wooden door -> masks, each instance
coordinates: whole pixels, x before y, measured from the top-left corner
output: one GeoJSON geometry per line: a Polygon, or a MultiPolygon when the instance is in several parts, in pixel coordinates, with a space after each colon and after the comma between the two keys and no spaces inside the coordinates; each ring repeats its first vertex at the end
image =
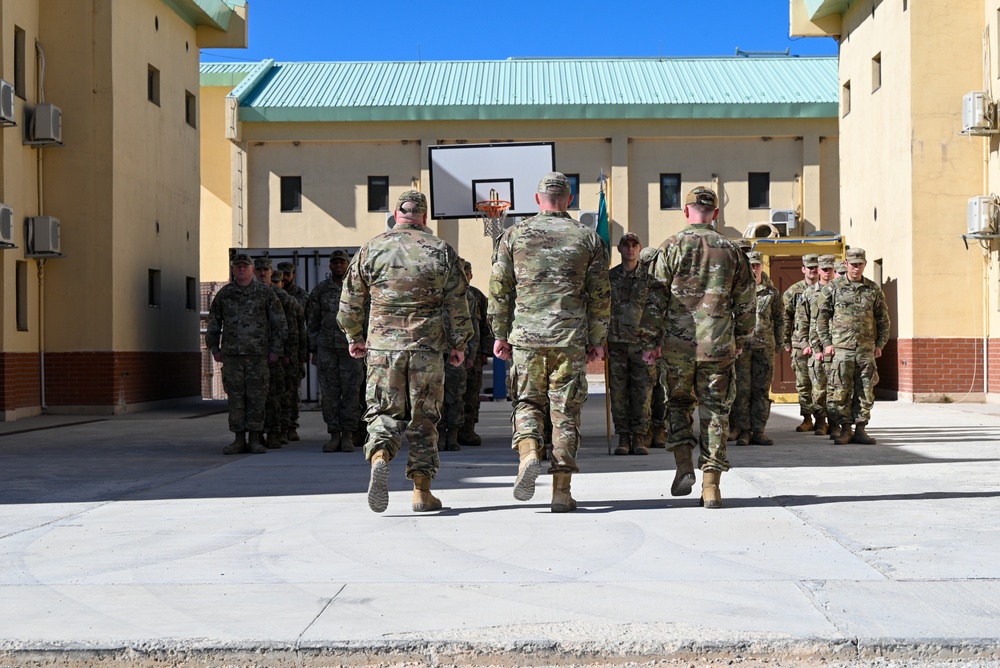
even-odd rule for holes
{"type": "MultiPolygon", "coordinates": [[[[781,295],[793,284],[802,280],[802,259],[798,256],[786,256],[782,257],[771,257],[769,262],[768,273],[781,295]]],[[[785,398],[793,402],[797,402],[797,397],[795,385],[795,375],[792,369],[789,355],[784,349],[782,342],[778,342],[775,361],[775,372],[772,384],[772,395],[793,395],[793,398],[785,398]]]]}

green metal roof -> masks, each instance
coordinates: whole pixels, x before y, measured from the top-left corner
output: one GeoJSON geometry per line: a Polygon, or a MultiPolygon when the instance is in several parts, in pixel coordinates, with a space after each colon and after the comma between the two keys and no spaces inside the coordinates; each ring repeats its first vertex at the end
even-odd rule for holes
{"type": "Polygon", "coordinates": [[[257,62],[201,62],[200,67],[200,87],[225,87],[234,88],[243,81],[246,76],[262,64],[257,62]]]}
{"type": "MultiPolygon", "coordinates": [[[[838,67],[836,57],[796,57],[640,58],[636,59],[514,59],[502,61],[477,61],[284,63],[271,61],[266,72],[257,71],[256,81],[238,92],[241,122],[487,120],[802,118],[836,118],[838,111],[838,67]]],[[[202,79],[213,70],[217,63],[202,64],[202,79]]]]}

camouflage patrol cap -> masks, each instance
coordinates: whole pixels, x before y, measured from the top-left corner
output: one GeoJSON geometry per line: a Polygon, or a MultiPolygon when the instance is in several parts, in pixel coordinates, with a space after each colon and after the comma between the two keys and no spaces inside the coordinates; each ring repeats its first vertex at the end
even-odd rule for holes
{"type": "Polygon", "coordinates": [[[427,213],[427,201],[424,194],[415,190],[409,190],[402,193],[398,198],[395,210],[400,210],[403,204],[407,202],[414,203],[413,212],[418,213],[427,213]]]}
{"type": "Polygon", "coordinates": [[[279,271],[274,271],[271,276],[271,284],[280,284],[283,280],[283,272],[279,271]]]}
{"type": "Polygon", "coordinates": [[[268,257],[259,257],[254,259],[254,265],[255,269],[272,269],[273,265],[272,263],[272,259],[268,257]]]}
{"type": "Polygon", "coordinates": [[[751,250],[752,246],[751,242],[745,239],[740,238],[734,241],[738,248],[745,253],[747,253],[751,250]]]}
{"type": "Polygon", "coordinates": [[[563,196],[571,194],[572,190],[570,181],[565,175],[559,172],[551,172],[542,177],[537,188],[538,193],[554,196],[563,196]]]}
{"type": "Polygon", "coordinates": [[[291,262],[286,261],[278,263],[276,267],[279,272],[288,273],[295,273],[295,265],[291,262]]]}
{"type": "Polygon", "coordinates": [[[685,199],[685,206],[690,205],[710,206],[714,208],[718,208],[718,197],[714,190],[703,186],[697,186],[688,193],[685,199]]]}
{"type": "Polygon", "coordinates": [[[331,265],[335,260],[340,259],[340,260],[349,261],[349,255],[346,250],[341,249],[337,249],[332,251],[329,259],[331,265]]]}
{"type": "Polygon", "coordinates": [[[751,251],[747,253],[750,264],[763,264],[763,256],[761,252],[757,251],[751,251]]]}
{"type": "Polygon", "coordinates": [[[836,262],[836,256],[829,254],[825,254],[818,257],[818,267],[822,269],[833,269],[836,262]]]}
{"type": "Polygon", "coordinates": [[[839,275],[843,275],[847,272],[847,267],[844,261],[838,261],[835,265],[835,272],[839,275]]]}
{"type": "Polygon", "coordinates": [[[819,262],[819,258],[818,254],[807,254],[802,256],[802,260],[803,266],[807,268],[811,268],[818,267],[819,262]]]}
{"type": "Polygon", "coordinates": [[[866,253],[864,249],[855,247],[847,250],[846,253],[846,263],[866,263],[866,253]]]}
{"type": "Polygon", "coordinates": [[[656,256],[658,252],[658,248],[651,246],[643,248],[639,255],[639,259],[641,263],[648,263],[652,261],[656,256]]]}
{"type": "Polygon", "coordinates": [[[253,265],[253,259],[246,253],[235,253],[231,261],[231,265],[234,266],[238,264],[253,265]]]}
{"type": "Polygon", "coordinates": [[[639,238],[636,234],[631,232],[627,232],[621,236],[618,245],[620,245],[628,241],[636,242],[634,243],[641,245],[639,238]]]}

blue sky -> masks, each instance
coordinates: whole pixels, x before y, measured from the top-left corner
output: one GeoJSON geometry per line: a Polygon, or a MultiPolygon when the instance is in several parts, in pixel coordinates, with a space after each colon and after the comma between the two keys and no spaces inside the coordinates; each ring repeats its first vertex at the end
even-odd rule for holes
{"type": "Polygon", "coordinates": [[[250,37],[248,49],[205,49],[201,55],[202,61],[261,60],[269,57],[279,61],[343,61],[490,60],[514,57],[581,57],[734,56],[737,48],[746,51],[789,51],[794,55],[837,55],[837,43],[831,38],[788,38],[788,0],[624,0],[545,3],[539,0],[512,0],[478,3],[431,0],[424,4],[394,0],[347,3],[330,0],[249,0],[250,37]]]}

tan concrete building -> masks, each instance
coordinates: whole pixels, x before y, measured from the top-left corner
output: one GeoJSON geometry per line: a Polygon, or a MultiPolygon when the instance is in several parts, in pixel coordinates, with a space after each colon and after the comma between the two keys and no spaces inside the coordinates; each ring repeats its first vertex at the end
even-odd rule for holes
{"type": "MultiPolygon", "coordinates": [[[[881,388],[900,398],[920,400],[979,400],[1000,390],[1000,328],[996,239],[964,240],[969,198],[994,194],[1000,177],[997,133],[974,136],[963,135],[963,97],[971,91],[985,91],[992,100],[1000,71],[997,17],[1000,9],[998,0],[859,0],[790,0],[791,35],[798,36],[831,36],[839,39],[841,229],[849,243],[867,249],[866,275],[883,285],[892,314],[892,338],[880,363],[881,388]]],[[[995,109],[988,114],[996,128],[995,109]]]]}
{"type": "Polygon", "coordinates": [[[198,317],[199,251],[199,47],[245,47],[247,6],[243,0],[1,0],[0,8],[0,66],[5,90],[0,165],[0,201],[9,208],[0,228],[0,285],[4,301],[0,314],[0,402],[5,420],[50,411],[122,412],[152,403],[200,394],[198,317]]]}

